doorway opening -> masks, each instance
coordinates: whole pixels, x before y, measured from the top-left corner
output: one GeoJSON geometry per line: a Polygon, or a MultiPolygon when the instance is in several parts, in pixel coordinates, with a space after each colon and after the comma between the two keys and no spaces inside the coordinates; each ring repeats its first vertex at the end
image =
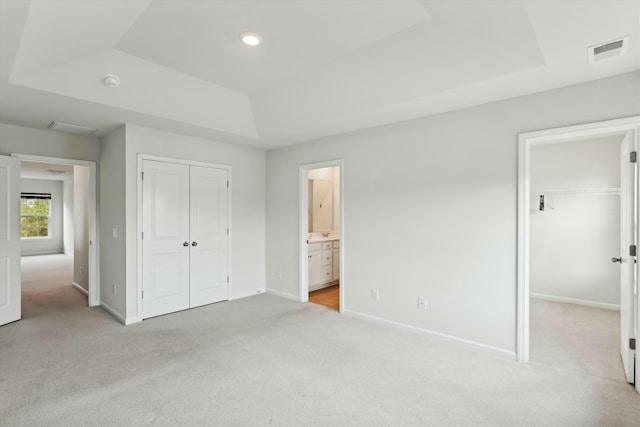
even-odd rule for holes
{"type": "Polygon", "coordinates": [[[531,354],[536,361],[547,358],[553,364],[573,368],[580,364],[583,372],[633,382],[636,362],[633,346],[636,338],[638,297],[634,293],[637,275],[635,248],[638,240],[637,217],[637,142],[640,119],[634,118],[617,120],[523,134],[519,138],[518,293],[518,360],[528,362],[531,354]]]}
{"type": "Polygon", "coordinates": [[[616,135],[567,141],[562,143],[531,146],[530,249],[530,314],[531,360],[558,367],[571,372],[588,374],[626,383],[622,361],[619,355],[620,325],[620,264],[611,264],[612,255],[617,258],[620,250],[621,210],[621,145],[626,136],[624,132],[616,135]]]}
{"type": "Polygon", "coordinates": [[[344,312],[344,229],[343,176],[343,160],[305,165],[300,167],[300,272],[300,301],[319,304],[342,313],[344,312]]]}
{"type": "Polygon", "coordinates": [[[96,183],[95,162],[19,154],[11,154],[20,160],[20,237],[22,278],[21,283],[23,315],[28,317],[46,312],[74,309],[83,306],[98,306],[99,300],[97,252],[96,183]]]}

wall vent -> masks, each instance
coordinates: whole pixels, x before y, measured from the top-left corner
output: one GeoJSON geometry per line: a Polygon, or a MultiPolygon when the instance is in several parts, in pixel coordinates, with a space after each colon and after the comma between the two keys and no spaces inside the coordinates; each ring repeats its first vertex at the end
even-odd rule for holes
{"type": "Polygon", "coordinates": [[[51,130],[68,133],[74,134],[78,134],[89,135],[96,131],[96,129],[82,126],[53,121],[48,127],[51,130]]]}
{"type": "Polygon", "coordinates": [[[588,59],[590,64],[619,57],[625,55],[628,51],[630,36],[626,36],[618,39],[613,40],[600,44],[592,46],[588,48],[588,59]]]}

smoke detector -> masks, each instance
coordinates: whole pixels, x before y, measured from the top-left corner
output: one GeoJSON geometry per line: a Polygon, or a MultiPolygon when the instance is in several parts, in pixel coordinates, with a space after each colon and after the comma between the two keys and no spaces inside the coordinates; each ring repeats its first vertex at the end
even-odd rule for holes
{"type": "Polygon", "coordinates": [[[103,78],[103,82],[106,87],[111,88],[115,88],[119,86],[120,82],[120,80],[118,76],[112,75],[108,74],[110,75],[105,75],[103,78]]]}
{"type": "Polygon", "coordinates": [[[623,37],[600,44],[592,46],[588,48],[588,59],[590,64],[611,59],[625,55],[628,51],[630,36],[623,37]]]}

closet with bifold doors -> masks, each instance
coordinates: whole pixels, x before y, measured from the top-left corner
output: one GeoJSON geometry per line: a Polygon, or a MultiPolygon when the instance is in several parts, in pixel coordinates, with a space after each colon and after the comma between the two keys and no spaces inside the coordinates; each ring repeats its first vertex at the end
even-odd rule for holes
{"type": "Polygon", "coordinates": [[[190,164],[143,159],[142,164],[142,296],[143,319],[229,299],[228,259],[229,231],[228,226],[228,198],[229,186],[227,169],[190,164]]]}

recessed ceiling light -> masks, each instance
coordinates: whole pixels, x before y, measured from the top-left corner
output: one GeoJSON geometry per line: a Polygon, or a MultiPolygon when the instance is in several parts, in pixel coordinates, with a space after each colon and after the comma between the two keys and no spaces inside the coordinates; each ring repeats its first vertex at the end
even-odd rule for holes
{"type": "Polygon", "coordinates": [[[245,32],[241,34],[240,33],[240,38],[243,43],[248,46],[256,46],[258,45],[262,42],[262,38],[259,34],[251,32],[245,32]]]}

